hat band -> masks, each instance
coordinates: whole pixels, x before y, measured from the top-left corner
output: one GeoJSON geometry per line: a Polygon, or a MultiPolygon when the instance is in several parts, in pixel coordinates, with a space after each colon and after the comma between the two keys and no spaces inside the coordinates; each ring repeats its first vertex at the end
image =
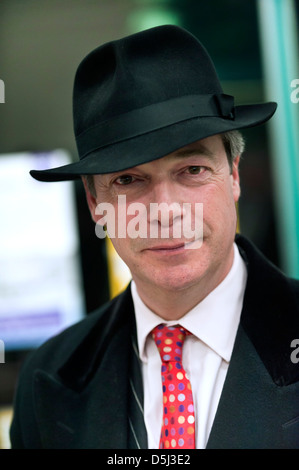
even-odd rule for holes
{"type": "Polygon", "coordinates": [[[79,134],[76,139],[80,159],[82,159],[92,152],[102,147],[129,139],[186,120],[198,117],[218,117],[228,119],[234,119],[234,100],[233,96],[222,94],[209,94],[207,95],[189,95],[154,104],[125,113],[111,119],[95,125],[79,134]]]}

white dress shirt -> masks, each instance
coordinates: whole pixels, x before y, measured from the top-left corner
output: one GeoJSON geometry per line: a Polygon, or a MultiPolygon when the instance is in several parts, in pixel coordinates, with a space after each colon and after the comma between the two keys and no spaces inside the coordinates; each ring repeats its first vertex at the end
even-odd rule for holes
{"type": "Polygon", "coordinates": [[[148,448],[153,449],[158,449],[162,420],[162,401],[161,360],[158,350],[150,334],[153,328],[162,322],[168,325],[179,324],[191,332],[192,336],[187,336],[185,340],[182,359],[184,367],[189,376],[192,388],[196,423],[196,448],[201,449],[205,448],[213,422],[222,390],[232,352],[236,334],[239,323],[247,277],[247,270],[236,245],[234,245],[234,259],[232,267],[225,279],[201,302],[178,321],[166,321],[151,311],[143,302],[137,292],[136,284],[132,282],[131,286],[137,325],[137,337],[140,358],[142,362],[142,369],[144,388],[144,416],[148,439],[148,448]]]}

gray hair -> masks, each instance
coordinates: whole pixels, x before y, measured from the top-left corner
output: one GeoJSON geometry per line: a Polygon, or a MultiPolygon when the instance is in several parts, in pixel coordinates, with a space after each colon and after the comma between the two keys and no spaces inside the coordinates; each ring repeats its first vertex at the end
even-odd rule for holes
{"type": "MultiPolygon", "coordinates": [[[[244,151],[245,147],[245,142],[243,136],[239,130],[235,130],[233,131],[229,131],[225,133],[221,134],[222,141],[224,146],[228,161],[230,170],[232,170],[233,163],[237,156],[241,156],[244,151]]],[[[95,188],[93,175],[84,175],[87,187],[90,192],[92,196],[96,197],[96,192],[95,188]]]]}
{"type": "Polygon", "coordinates": [[[235,159],[239,156],[241,156],[245,149],[245,141],[243,136],[239,130],[235,130],[233,131],[229,131],[225,133],[221,134],[222,141],[227,155],[229,166],[232,171],[232,166],[235,159]]]}

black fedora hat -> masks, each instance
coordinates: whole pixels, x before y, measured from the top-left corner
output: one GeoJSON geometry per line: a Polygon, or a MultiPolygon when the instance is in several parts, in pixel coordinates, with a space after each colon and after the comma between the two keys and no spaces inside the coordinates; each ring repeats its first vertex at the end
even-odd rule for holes
{"type": "Polygon", "coordinates": [[[83,175],[108,173],[127,169],[162,157],[186,145],[209,136],[233,130],[247,128],[264,123],[274,114],[277,104],[272,102],[257,104],[235,106],[233,96],[224,94],[213,64],[207,52],[198,39],[182,28],[172,25],[166,25],[149,29],[103,45],[91,52],[79,65],[74,82],[73,105],[74,129],[80,161],[43,171],[32,170],[30,175],[41,181],[53,181],[72,180],[83,175]]]}

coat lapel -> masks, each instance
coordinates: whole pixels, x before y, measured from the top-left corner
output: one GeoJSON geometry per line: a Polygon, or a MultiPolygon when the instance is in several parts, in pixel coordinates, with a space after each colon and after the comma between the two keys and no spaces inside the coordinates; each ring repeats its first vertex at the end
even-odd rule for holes
{"type": "Polygon", "coordinates": [[[299,378],[299,368],[290,359],[291,350],[290,345],[292,340],[299,337],[299,295],[298,282],[287,278],[273,265],[267,261],[261,253],[243,237],[236,237],[240,252],[247,264],[248,276],[240,322],[250,340],[275,384],[279,386],[286,386],[298,382],[299,378]]]}
{"type": "Polygon", "coordinates": [[[299,390],[299,383],[286,386],[278,386],[273,381],[242,326],[240,326],[235,343],[233,355],[209,439],[207,445],[207,449],[290,449],[299,447],[299,406],[298,402],[299,390]]]}
{"type": "MultiPolygon", "coordinates": [[[[294,295],[286,278],[245,240],[241,236],[237,240],[239,248],[248,268],[248,279],[241,318],[225,383],[207,446],[207,448],[289,448],[295,432],[293,425],[298,426],[299,406],[296,397],[298,390],[299,370],[297,364],[293,364],[290,358],[291,351],[290,344],[294,337],[299,337],[298,303],[294,302],[294,295]]],[[[295,438],[296,445],[299,445],[298,438],[295,438]]]]}
{"type": "Polygon", "coordinates": [[[54,377],[38,370],[35,376],[35,395],[37,415],[42,433],[41,439],[51,448],[84,448],[121,449],[146,447],[146,435],[142,415],[136,411],[136,397],[143,402],[142,394],[140,365],[132,347],[132,340],[135,336],[132,301],[128,289],[104,314],[91,323],[90,329],[83,339],[54,377]],[[55,407],[53,413],[53,401],[55,401],[55,407]]]}
{"type": "Polygon", "coordinates": [[[144,420],[144,408],[142,375],[137,343],[136,339],[136,335],[133,335],[132,340],[131,358],[130,363],[129,386],[128,414],[129,426],[128,449],[147,449],[147,435],[144,420]]]}

